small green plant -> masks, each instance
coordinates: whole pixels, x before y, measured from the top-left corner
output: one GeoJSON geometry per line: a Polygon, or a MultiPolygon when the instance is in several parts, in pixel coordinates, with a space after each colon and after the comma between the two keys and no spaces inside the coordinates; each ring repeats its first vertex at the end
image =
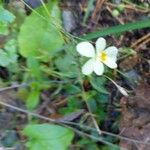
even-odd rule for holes
{"type": "Polygon", "coordinates": [[[28,137],[29,140],[28,141],[26,144],[28,150],[42,150],[40,149],[47,150],[57,150],[55,149],[62,150],[66,150],[69,146],[70,145],[73,138],[74,134],[71,130],[57,125],[43,124],[33,124],[29,125],[28,125],[24,128],[23,133],[24,134],[28,137]]]}
{"type": "Polygon", "coordinates": [[[8,28],[10,24],[11,23],[15,20],[15,16],[7,10],[5,9],[0,5],[0,34],[7,35],[9,32],[8,28]]]}
{"type": "MultiPolygon", "coordinates": [[[[4,8],[2,0],[0,3],[0,36],[9,38],[5,42],[0,45],[0,67],[6,68],[10,76],[6,84],[10,85],[15,82],[25,85],[24,89],[20,88],[17,92],[18,99],[24,101],[27,110],[21,112],[29,113],[29,116],[22,133],[26,138],[25,144],[27,149],[32,150],[67,150],[72,143],[72,141],[79,147],[91,150],[94,149],[98,150],[99,148],[98,141],[108,145],[100,145],[100,149],[106,150],[113,149],[118,149],[108,141],[115,142],[102,136],[100,127],[106,119],[108,102],[110,94],[106,86],[110,80],[125,97],[129,96],[127,90],[116,83],[115,78],[119,76],[117,73],[118,60],[124,59],[134,53],[132,49],[127,47],[106,46],[106,41],[102,36],[116,34],[131,30],[145,28],[150,26],[150,20],[149,18],[142,21],[138,21],[131,23],[104,28],[78,37],[76,37],[65,31],[62,26],[61,15],[61,11],[57,0],[48,1],[46,4],[41,0],[41,5],[35,9],[30,8],[23,0],[20,1],[32,10],[28,15],[24,14],[24,16],[20,18],[16,15],[4,8]],[[55,108],[49,111],[55,113],[53,114],[62,118],[51,119],[51,115],[42,117],[33,113],[32,112],[37,110],[45,101],[49,103],[44,104],[49,108],[53,107],[55,108]],[[41,123],[38,119],[33,119],[32,116],[59,124],[61,125],[41,123]],[[90,40],[95,39],[96,37],[97,39],[94,47],[90,40]],[[75,136],[74,132],[84,136],[80,138],[75,136]],[[76,116],[79,111],[83,116],[79,119],[80,114],[76,116]],[[42,96],[44,92],[46,96],[45,100],[42,96]],[[17,20],[21,19],[22,20],[18,25],[17,20]],[[85,139],[85,137],[88,137],[94,140],[85,139]],[[79,54],[85,56],[80,58],[79,54]]],[[[94,5],[94,0],[89,0],[87,10],[83,19],[84,25],[94,5]]],[[[118,5],[112,13],[117,18],[124,9],[124,5],[118,5]]],[[[11,107],[17,110],[16,107],[11,107]]]]}

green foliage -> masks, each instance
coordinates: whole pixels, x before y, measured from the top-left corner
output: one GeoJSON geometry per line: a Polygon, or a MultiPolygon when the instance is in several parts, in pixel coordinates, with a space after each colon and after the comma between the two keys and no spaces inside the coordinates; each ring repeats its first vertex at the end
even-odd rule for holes
{"type": "Polygon", "coordinates": [[[99,105],[98,102],[94,99],[90,99],[89,101],[88,99],[88,104],[90,107],[93,113],[96,114],[97,118],[97,121],[104,121],[106,114],[104,111],[105,111],[105,107],[100,101],[99,105]]]}
{"type": "Polygon", "coordinates": [[[109,94],[106,89],[105,87],[106,79],[103,77],[91,77],[90,84],[91,82],[92,87],[96,90],[101,93],[108,94],[109,94]]]}
{"type": "Polygon", "coordinates": [[[5,9],[0,5],[0,34],[7,35],[9,33],[8,26],[8,25],[14,21],[15,19],[15,17],[12,13],[5,9]]]}
{"type": "Polygon", "coordinates": [[[0,20],[1,22],[10,23],[14,21],[15,17],[14,15],[7,10],[2,7],[1,5],[0,7],[0,20]]]}
{"type": "Polygon", "coordinates": [[[29,150],[67,150],[69,145],[70,145],[74,135],[72,131],[71,130],[57,125],[43,124],[37,124],[33,125],[28,125],[24,128],[23,133],[28,137],[28,141],[27,141],[26,145],[28,149],[29,150]]]}
{"type": "Polygon", "coordinates": [[[50,12],[50,16],[49,17],[46,13],[45,15],[45,8],[42,6],[36,9],[36,12],[38,13],[33,12],[32,11],[31,15],[27,16],[20,30],[19,38],[19,42],[20,52],[24,57],[33,56],[39,57],[42,55],[41,61],[48,61],[51,56],[58,51],[58,50],[62,45],[64,42],[64,41],[60,32],[60,28],[56,26],[60,23],[60,11],[57,5],[58,5],[56,0],[49,2],[48,6],[47,4],[47,8],[50,12]],[[37,13],[44,17],[44,19],[37,15],[37,13]],[[58,21],[55,24],[54,20],[58,21]]]}
{"type": "Polygon", "coordinates": [[[88,139],[84,138],[82,139],[77,142],[80,146],[81,147],[84,149],[89,150],[100,150],[97,144],[94,142],[88,139]]]}
{"type": "MultiPolygon", "coordinates": [[[[26,73],[27,81],[29,80],[33,82],[36,87],[31,85],[30,92],[27,99],[26,104],[27,108],[32,110],[33,109],[38,105],[40,92],[42,90],[43,80],[46,76],[47,75],[43,73],[42,67],[43,68],[42,62],[50,62],[52,57],[58,52],[59,48],[63,46],[64,41],[62,35],[60,31],[61,30],[59,25],[61,21],[60,18],[60,11],[59,9],[57,0],[54,0],[50,2],[44,7],[42,6],[36,9],[36,14],[34,11],[28,16],[26,16],[26,18],[24,22],[21,27],[18,39],[19,49],[20,54],[25,57],[26,57],[27,68],[28,72],[26,73]],[[49,10],[49,14],[45,12],[47,11],[45,10],[49,10]]],[[[46,68],[49,69],[51,68],[46,68]]]]}
{"type": "Polygon", "coordinates": [[[39,102],[39,98],[40,92],[37,88],[36,90],[30,90],[30,94],[28,96],[26,103],[26,105],[29,110],[33,110],[38,104],[39,102]]]}
{"type": "Polygon", "coordinates": [[[27,65],[30,77],[33,79],[34,79],[39,82],[42,80],[42,76],[40,68],[40,65],[37,59],[33,57],[30,57],[30,55],[27,59],[27,65]]]}
{"type": "Polygon", "coordinates": [[[0,20],[0,34],[7,35],[8,33],[8,27],[7,23],[1,22],[0,20]]]}
{"type": "Polygon", "coordinates": [[[74,112],[78,110],[78,106],[77,101],[74,97],[68,97],[67,102],[67,107],[61,108],[60,107],[59,112],[65,115],[70,114],[68,113],[74,112]]]}
{"type": "Polygon", "coordinates": [[[67,84],[65,88],[66,92],[66,93],[73,94],[80,93],[81,91],[81,90],[78,86],[70,84],[68,86],[67,84]]]}
{"type": "MultiPolygon", "coordinates": [[[[48,3],[44,4],[36,9],[32,10],[31,14],[27,15],[25,9],[19,5],[11,8],[15,3],[9,8],[10,12],[0,5],[0,34],[7,35],[8,39],[3,42],[3,35],[0,47],[0,66],[5,67],[12,75],[17,76],[15,82],[24,82],[28,87],[24,89],[19,89],[16,97],[26,102],[27,109],[32,111],[37,107],[40,102],[40,94],[43,101],[46,98],[51,100],[50,104],[57,104],[55,109],[56,115],[60,113],[69,116],[72,112],[76,112],[84,109],[85,111],[78,123],[84,123],[88,125],[92,125],[87,117],[89,116],[86,104],[89,106],[99,126],[106,119],[107,111],[106,106],[108,103],[108,99],[109,93],[105,87],[107,80],[102,76],[94,76],[84,77],[79,70],[85,61],[84,58],[79,59],[76,54],[75,45],[77,44],[73,38],[73,35],[69,40],[69,34],[63,31],[61,25],[61,15],[57,0],[52,0],[48,3]],[[66,33],[68,39],[63,40],[66,33]],[[65,41],[72,41],[65,45],[65,41]],[[64,100],[62,105],[61,100],[64,100]],[[83,91],[82,85],[85,91],[83,91]]],[[[61,126],[45,124],[40,124],[30,125],[32,124],[26,126],[23,132],[27,137],[26,145],[28,150],[67,150],[75,134],[70,130],[61,126]]],[[[150,26],[150,19],[135,22],[102,29],[82,36],[85,39],[91,39],[107,35],[115,34],[127,31],[148,27],[150,26]]],[[[82,137],[81,140],[75,144],[83,149],[92,150],[99,150],[97,149],[108,150],[113,149],[113,147],[101,145],[95,141],[88,140],[82,137]]],[[[86,21],[89,16],[94,4],[94,0],[88,0],[87,10],[85,10],[85,15],[83,19],[83,23],[86,23],[86,21]]],[[[132,49],[122,48],[120,51],[119,60],[130,55],[134,54],[132,49]]],[[[119,5],[115,7],[114,16],[118,16],[124,9],[124,5],[119,5]]],[[[105,136],[104,140],[113,143],[117,143],[109,135],[107,139],[105,136]]],[[[88,131],[87,133],[97,137],[97,133],[88,131]]],[[[10,85],[14,80],[13,76],[7,83],[10,85]]],[[[1,86],[4,86],[3,79],[0,79],[1,86]]],[[[108,75],[110,70],[104,72],[108,75]]],[[[45,110],[42,110],[43,114],[49,109],[45,110]]],[[[2,4],[2,0],[0,0],[0,4],[2,4]]],[[[115,130],[116,126],[114,126],[115,130]]]]}
{"type": "Polygon", "coordinates": [[[39,102],[40,90],[42,89],[42,85],[41,85],[43,80],[42,79],[42,74],[40,69],[40,65],[37,59],[33,57],[29,57],[27,58],[27,62],[28,72],[29,70],[28,75],[29,77],[28,78],[32,80],[32,81],[30,85],[30,92],[27,99],[26,104],[27,108],[31,110],[32,110],[37,106],[39,102]]]}
{"type": "Polygon", "coordinates": [[[120,33],[127,31],[138,29],[150,27],[150,19],[145,19],[145,20],[133,22],[122,25],[119,25],[111,27],[101,29],[97,31],[92,32],[82,36],[81,37],[88,40],[96,38],[103,36],[115,34],[120,33]]]}
{"type": "Polygon", "coordinates": [[[10,60],[7,54],[7,53],[2,50],[0,50],[0,66],[6,67],[10,62],[10,60]]]}
{"type": "Polygon", "coordinates": [[[67,76],[73,78],[71,77],[76,77],[78,75],[78,71],[76,62],[74,57],[68,54],[66,54],[62,56],[61,55],[56,57],[58,58],[55,59],[55,64],[58,70],[62,72],[63,74],[67,74],[67,76]]]}
{"type": "Polygon", "coordinates": [[[18,57],[16,47],[16,41],[14,40],[10,40],[5,44],[4,49],[0,49],[0,66],[7,67],[11,72],[15,72],[17,68],[16,69],[17,65],[17,59],[18,57]]]}
{"type": "Polygon", "coordinates": [[[101,150],[120,150],[119,146],[118,148],[110,146],[103,146],[101,150]]]}
{"type": "Polygon", "coordinates": [[[83,23],[85,24],[88,17],[89,17],[90,13],[92,10],[93,8],[94,10],[94,0],[88,0],[88,4],[87,9],[84,16],[83,23]]]}
{"type": "Polygon", "coordinates": [[[38,104],[39,102],[40,92],[42,88],[41,84],[39,83],[41,82],[34,80],[36,81],[33,81],[30,83],[30,87],[28,96],[26,101],[26,105],[29,110],[33,110],[38,104]]]}

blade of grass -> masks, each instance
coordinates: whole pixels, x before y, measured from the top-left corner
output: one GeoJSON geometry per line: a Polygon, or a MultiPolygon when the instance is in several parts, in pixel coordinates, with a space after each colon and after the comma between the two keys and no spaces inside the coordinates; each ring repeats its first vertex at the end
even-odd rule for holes
{"type": "Polygon", "coordinates": [[[130,23],[125,24],[123,25],[119,25],[106,28],[103,28],[97,31],[92,32],[88,34],[81,36],[81,38],[88,40],[89,40],[100,37],[100,36],[104,36],[114,34],[121,33],[127,31],[139,29],[145,28],[149,27],[150,29],[150,18],[147,19],[138,21],[130,23]]]}
{"type": "Polygon", "coordinates": [[[93,7],[94,0],[88,0],[88,6],[86,12],[84,16],[83,23],[84,25],[86,23],[87,19],[89,16],[90,12],[94,6],[93,7]]]}

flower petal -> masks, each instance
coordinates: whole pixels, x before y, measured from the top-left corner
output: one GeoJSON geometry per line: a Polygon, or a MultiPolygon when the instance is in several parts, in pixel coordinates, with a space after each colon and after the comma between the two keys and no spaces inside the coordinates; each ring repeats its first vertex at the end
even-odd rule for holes
{"type": "Polygon", "coordinates": [[[112,59],[113,58],[108,57],[103,63],[109,67],[109,68],[113,69],[117,68],[116,60],[112,59]]]}
{"type": "Polygon", "coordinates": [[[94,62],[94,72],[98,75],[102,75],[104,71],[104,66],[97,58],[94,62]]]}
{"type": "Polygon", "coordinates": [[[88,75],[92,73],[94,68],[93,67],[94,63],[94,59],[91,59],[89,60],[84,64],[82,68],[82,72],[84,75],[88,75]]]}
{"type": "Polygon", "coordinates": [[[97,53],[104,50],[106,46],[106,40],[103,38],[101,37],[97,39],[96,44],[96,49],[97,53]]]}
{"type": "Polygon", "coordinates": [[[117,57],[118,49],[116,47],[112,46],[110,48],[109,46],[106,50],[105,48],[105,51],[107,55],[107,57],[108,57],[114,60],[115,63],[117,59],[117,57]]]}
{"type": "Polygon", "coordinates": [[[80,55],[88,57],[94,57],[95,55],[95,50],[92,44],[88,42],[83,42],[79,43],[76,47],[76,48],[80,55]]]}

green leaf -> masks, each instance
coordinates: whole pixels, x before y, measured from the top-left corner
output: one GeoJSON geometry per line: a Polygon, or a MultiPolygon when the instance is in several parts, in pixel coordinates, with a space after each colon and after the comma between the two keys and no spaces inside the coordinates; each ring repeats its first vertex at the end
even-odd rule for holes
{"type": "Polygon", "coordinates": [[[74,94],[82,92],[81,91],[81,90],[78,86],[71,84],[67,85],[65,87],[66,92],[70,94],[74,94]]]}
{"type": "Polygon", "coordinates": [[[42,75],[41,74],[40,65],[37,59],[33,57],[28,57],[27,60],[27,66],[32,77],[36,79],[36,80],[40,82],[41,80],[42,75]]]}
{"type": "Polygon", "coordinates": [[[0,22],[10,23],[14,21],[15,17],[14,15],[7,10],[5,9],[1,6],[0,7],[0,22]]]}
{"type": "Polygon", "coordinates": [[[28,74],[30,78],[34,80],[33,81],[30,86],[30,94],[28,96],[26,103],[27,108],[31,110],[33,110],[39,103],[40,91],[42,88],[42,75],[39,62],[38,61],[36,58],[30,56],[30,57],[27,58],[27,65],[29,72],[28,74]]]}
{"type": "Polygon", "coordinates": [[[7,23],[3,22],[0,22],[0,34],[7,35],[9,33],[8,28],[8,27],[7,23]]]}
{"type": "Polygon", "coordinates": [[[0,66],[6,67],[10,62],[10,60],[7,53],[0,49],[0,66]]]}
{"type": "Polygon", "coordinates": [[[87,102],[90,107],[92,112],[96,112],[96,111],[98,108],[97,104],[95,100],[96,99],[89,99],[87,102]]]}
{"type": "Polygon", "coordinates": [[[7,53],[10,60],[10,63],[15,64],[13,63],[17,63],[17,57],[18,59],[17,51],[17,47],[16,49],[17,45],[16,40],[12,40],[14,39],[10,40],[5,44],[4,48],[7,53]]]}
{"type": "Polygon", "coordinates": [[[80,145],[81,148],[88,150],[102,150],[100,149],[99,148],[96,142],[95,142],[91,140],[86,138],[83,138],[77,142],[77,145],[80,145]]]}
{"type": "Polygon", "coordinates": [[[27,108],[31,110],[32,110],[38,105],[39,101],[41,87],[41,83],[37,81],[33,81],[30,85],[30,89],[29,93],[30,93],[28,96],[26,103],[27,108]]]}
{"type": "Polygon", "coordinates": [[[101,77],[100,78],[98,77],[92,77],[90,80],[90,82],[93,88],[97,90],[98,92],[106,94],[108,94],[110,93],[106,90],[105,85],[105,78],[101,77]]]}
{"type": "Polygon", "coordinates": [[[59,112],[64,115],[67,115],[73,112],[76,112],[79,108],[79,106],[76,98],[70,96],[70,98],[68,95],[67,102],[67,107],[63,107],[59,109],[59,112]]]}
{"type": "Polygon", "coordinates": [[[15,16],[7,10],[5,9],[1,6],[0,7],[0,34],[7,35],[9,31],[8,28],[8,24],[13,22],[15,20],[15,16]]]}
{"type": "Polygon", "coordinates": [[[100,36],[104,36],[114,34],[123,32],[137,29],[145,28],[150,27],[150,19],[147,19],[139,21],[128,23],[123,25],[119,25],[106,28],[104,28],[94,32],[81,36],[81,38],[83,38],[87,40],[88,40],[100,37],[100,36]]]}
{"type": "Polygon", "coordinates": [[[77,65],[73,56],[69,54],[65,54],[64,56],[57,57],[56,61],[55,59],[55,64],[57,68],[58,69],[60,69],[58,70],[65,74],[67,73],[69,76],[69,77],[73,78],[71,77],[75,77],[79,74],[78,73],[77,65]]]}
{"type": "Polygon", "coordinates": [[[32,110],[38,105],[39,101],[40,90],[36,89],[32,89],[34,90],[31,90],[26,102],[26,105],[29,110],[32,110]]]}
{"type": "Polygon", "coordinates": [[[87,19],[88,19],[89,16],[91,11],[94,9],[94,0],[88,0],[88,4],[86,12],[84,16],[83,23],[85,24],[87,19]]]}
{"type": "Polygon", "coordinates": [[[28,143],[27,141],[26,145],[28,149],[29,150],[67,150],[69,145],[70,145],[74,135],[72,131],[71,130],[57,125],[43,124],[36,124],[34,125],[28,125],[24,128],[23,132],[28,138],[28,143]]]}
{"type": "Polygon", "coordinates": [[[5,44],[4,49],[8,52],[13,53],[17,53],[17,47],[16,49],[17,45],[17,41],[13,39],[11,39],[5,44]]]}
{"type": "Polygon", "coordinates": [[[117,149],[117,147],[107,146],[103,146],[101,150],[120,150],[120,149],[119,145],[117,149]]]}
{"type": "MultiPolygon", "coordinates": [[[[5,50],[1,49],[0,50],[0,66],[6,67],[10,67],[8,66],[13,65],[17,63],[17,59],[18,57],[16,49],[16,41],[14,40],[10,40],[5,44],[4,49],[5,50]]],[[[14,68],[11,70],[15,70],[14,68]]]]}
{"type": "Polygon", "coordinates": [[[64,41],[62,37],[62,35],[57,27],[52,23],[56,22],[57,26],[60,22],[60,11],[56,0],[54,0],[48,3],[47,5],[47,9],[49,10],[51,17],[46,14],[45,9],[43,6],[39,7],[34,11],[38,12],[36,13],[34,12],[32,12],[30,16],[27,16],[22,26],[21,27],[19,37],[19,42],[20,52],[24,57],[33,56],[37,56],[40,58],[42,55],[42,60],[44,61],[48,61],[51,56],[58,51],[59,48],[63,45],[64,41]],[[38,15],[36,14],[39,13],[39,14],[45,18],[45,19],[42,18],[38,15]],[[45,56],[43,59],[43,55],[45,56]]]}

